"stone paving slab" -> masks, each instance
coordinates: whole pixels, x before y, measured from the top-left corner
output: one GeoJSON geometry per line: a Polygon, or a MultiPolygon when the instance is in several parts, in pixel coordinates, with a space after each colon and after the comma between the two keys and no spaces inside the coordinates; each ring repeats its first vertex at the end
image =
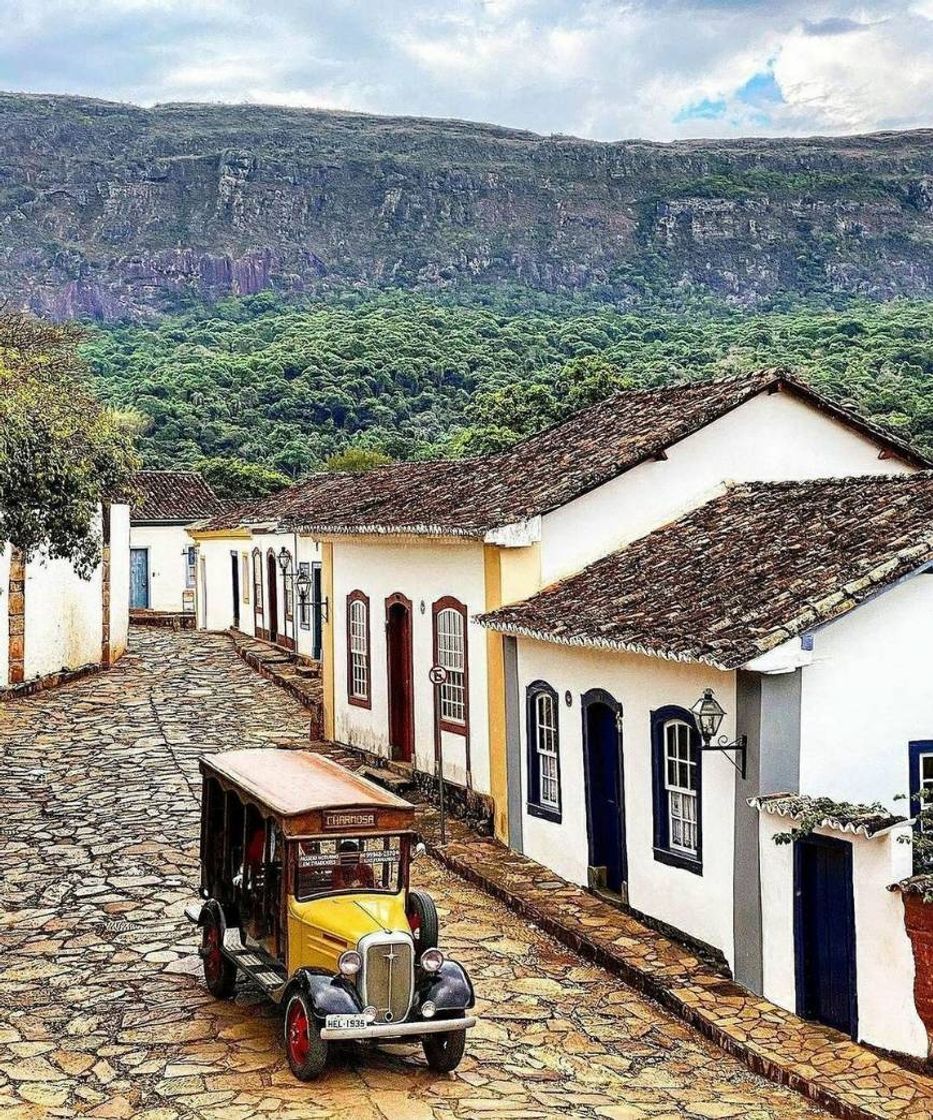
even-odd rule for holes
{"type": "Polygon", "coordinates": [[[268,1114],[288,1120],[496,1120],[507,1117],[624,1120],[815,1120],[825,1113],[788,1090],[764,1081],[671,1015],[430,857],[415,863],[413,879],[435,895],[442,914],[442,947],[467,965],[476,984],[481,1022],[455,1075],[432,1075],[416,1046],[341,1049],[321,1081],[305,1086],[293,1080],[283,1056],[281,1012],[242,981],[230,1002],[216,1001],[204,989],[193,931],[182,915],[197,882],[198,756],[250,744],[294,748],[307,743],[308,714],[296,701],[245,666],[224,636],[146,629],[132,631],[132,652],[108,673],[0,708],[0,1111],[1,1120],[40,1120],[88,1116],[150,1120],[244,1120],[268,1114]]]}

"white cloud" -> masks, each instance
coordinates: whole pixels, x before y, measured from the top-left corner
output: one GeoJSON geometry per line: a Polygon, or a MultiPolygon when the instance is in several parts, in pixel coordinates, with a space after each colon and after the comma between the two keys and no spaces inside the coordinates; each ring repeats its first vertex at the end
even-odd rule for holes
{"type": "Polygon", "coordinates": [[[79,93],[147,103],[176,99],[241,100],[485,120],[545,132],[577,133],[600,139],[854,131],[932,123],[933,105],[933,0],[367,0],[105,0],[0,0],[0,88],[79,93]],[[753,99],[742,92],[766,74],[769,97],[753,99]]]}

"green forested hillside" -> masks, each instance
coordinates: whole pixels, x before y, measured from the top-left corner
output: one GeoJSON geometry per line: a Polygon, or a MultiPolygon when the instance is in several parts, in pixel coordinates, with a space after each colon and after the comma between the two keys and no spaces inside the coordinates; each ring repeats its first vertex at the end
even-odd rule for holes
{"type": "Polygon", "coordinates": [[[469,305],[391,291],[377,296],[350,295],[301,304],[285,303],[271,293],[218,303],[212,309],[165,318],[153,326],[96,327],[85,349],[106,398],[143,414],[142,452],[150,466],[195,464],[203,457],[240,458],[298,477],[350,446],[375,447],[397,458],[465,454],[502,445],[619,386],[657,386],[676,379],[713,377],[773,365],[786,365],[839,401],[852,404],[933,452],[933,305],[921,301],[853,305],[842,311],[807,310],[764,313],[628,314],[604,308],[553,303],[520,312],[521,299],[485,306],[475,293],[469,305]]]}

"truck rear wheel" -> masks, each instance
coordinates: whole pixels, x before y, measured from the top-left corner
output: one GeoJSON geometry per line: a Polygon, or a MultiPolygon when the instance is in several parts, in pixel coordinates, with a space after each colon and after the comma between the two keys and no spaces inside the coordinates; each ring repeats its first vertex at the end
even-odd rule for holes
{"type": "Polygon", "coordinates": [[[327,1065],[328,1043],[322,1038],[309,1001],[303,992],[295,992],[288,1001],[285,1014],[285,1045],[290,1068],[295,1077],[303,1081],[310,1081],[318,1077],[327,1065]]]}
{"type": "Polygon", "coordinates": [[[202,926],[202,936],[201,953],[206,986],[211,994],[217,999],[229,999],[235,990],[237,968],[223,953],[221,924],[213,910],[209,909],[206,914],[202,926]]]}
{"type": "Polygon", "coordinates": [[[420,890],[409,890],[407,912],[418,956],[427,949],[437,947],[439,936],[439,922],[435,903],[430,895],[420,890]]]}
{"type": "Polygon", "coordinates": [[[434,1033],[423,1036],[422,1045],[428,1065],[433,1071],[445,1073],[450,1072],[457,1068],[464,1054],[466,1037],[466,1031],[462,1029],[448,1032],[434,1033]]]}

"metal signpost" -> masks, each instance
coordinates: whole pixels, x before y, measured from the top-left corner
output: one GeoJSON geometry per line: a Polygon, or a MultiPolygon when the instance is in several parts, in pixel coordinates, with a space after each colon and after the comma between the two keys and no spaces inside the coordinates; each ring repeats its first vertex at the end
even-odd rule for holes
{"type": "Polygon", "coordinates": [[[434,687],[434,727],[436,763],[439,791],[440,829],[440,841],[443,846],[446,842],[445,790],[444,785],[442,736],[440,730],[440,689],[447,679],[447,670],[442,666],[434,664],[429,671],[429,678],[434,687]]]}

